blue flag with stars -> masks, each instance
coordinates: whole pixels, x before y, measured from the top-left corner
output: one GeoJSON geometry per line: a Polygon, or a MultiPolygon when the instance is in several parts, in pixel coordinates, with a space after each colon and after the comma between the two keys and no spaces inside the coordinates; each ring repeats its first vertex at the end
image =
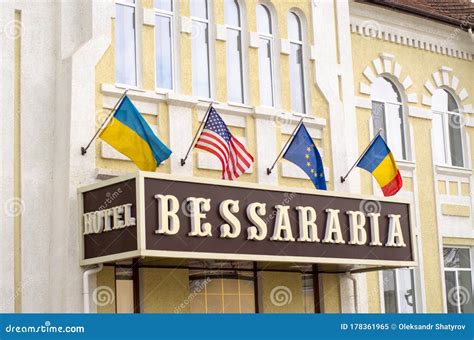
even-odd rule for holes
{"type": "Polygon", "coordinates": [[[309,177],[317,189],[323,190],[327,190],[323,164],[321,157],[317,148],[304,125],[305,124],[301,124],[284,154],[283,158],[295,164],[303,170],[309,177]]]}

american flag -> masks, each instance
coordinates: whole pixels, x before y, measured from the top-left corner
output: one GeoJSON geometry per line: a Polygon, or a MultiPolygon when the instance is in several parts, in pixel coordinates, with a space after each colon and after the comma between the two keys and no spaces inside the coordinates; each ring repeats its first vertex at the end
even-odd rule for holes
{"type": "Polygon", "coordinates": [[[195,146],[196,148],[210,152],[220,160],[222,167],[222,179],[235,180],[249,168],[254,161],[254,158],[249,154],[245,148],[230,132],[222,119],[212,106],[203,130],[195,146]]]}

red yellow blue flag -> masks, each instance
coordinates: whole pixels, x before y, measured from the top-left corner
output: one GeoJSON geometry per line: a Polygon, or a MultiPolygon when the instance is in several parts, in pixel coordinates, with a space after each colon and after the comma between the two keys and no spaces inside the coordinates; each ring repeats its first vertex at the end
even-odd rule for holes
{"type": "Polygon", "coordinates": [[[394,196],[401,188],[403,184],[401,175],[393,155],[381,135],[378,135],[362,157],[356,166],[365,170],[372,174],[382,189],[384,196],[394,196]]]}

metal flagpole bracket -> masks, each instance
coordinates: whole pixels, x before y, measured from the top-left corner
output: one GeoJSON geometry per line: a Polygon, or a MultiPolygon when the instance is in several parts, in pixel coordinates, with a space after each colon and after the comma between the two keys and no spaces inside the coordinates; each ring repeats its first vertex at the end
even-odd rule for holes
{"type": "Polygon", "coordinates": [[[374,142],[376,138],[380,135],[383,130],[381,127],[378,132],[373,138],[369,144],[361,154],[357,160],[355,162],[348,171],[345,176],[341,176],[340,178],[342,184],[343,183],[347,180],[346,179],[350,173],[356,166],[358,163],[362,158],[370,147],[374,142]]]}
{"type": "Polygon", "coordinates": [[[192,148],[193,148],[196,142],[197,138],[198,134],[199,135],[208,119],[209,114],[212,107],[212,103],[211,103],[208,108],[204,117],[195,135],[191,144],[188,149],[186,154],[185,157],[180,159],[180,165],[183,166],[186,164],[186,161],[192,148]]]}
{"type": "Polygon", "coordinates": [[[296,132],[300,126],[302,124],[305,117],[302,117],[301,119],[292,133],[290,137],[287,141],[270,168],[267,168],[266,173],[267,171],[267,175],[270,175],[277,162],[281,157],[284,152],[285,152],[287,147],[292,140],[296,132]]]}
{"type": "Polygon", "coordinates": [[[81,155],[85,155],[86,154],[89,147],[99,134],[110,118],[115,112],[118,106],[122,101],[126,95],[126,93],[130,90],[127,88],[121,96],[117,102],[112,110],[103,122],[92,138],[89,142],[86,147],[81,147],[81,155]]]}

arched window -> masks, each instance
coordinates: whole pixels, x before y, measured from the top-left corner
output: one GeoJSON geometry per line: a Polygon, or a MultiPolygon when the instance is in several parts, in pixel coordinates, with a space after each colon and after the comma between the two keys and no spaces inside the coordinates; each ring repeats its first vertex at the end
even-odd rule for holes
{"type": "Polygon", "coordinates": [[[200,97],[209,98],[211,97],[211,86],[209,44],[210,40],[209,33],[209,6],[207,0],[190,0],[190,11],[192,22],[191,44],[192,52],[192,80],[193,94],[200,97]]]}
{"type": "Polygon", "coordinates": [[[301,22],[299,17],[293,12],[289,12],[288,17],[288,36],[291,50],[289,58],[290,58],[290,65],[291,105],[292,110],[301,113],[306,113],[306,109],[304,83],[303,47],[303,39],[301,22]]]}
{"type": "Polygon", "coordinates": [[[224,7],[225,22],[227,34],[227,83],[228,101],[240,103],[244,103],[243,69],[242,58],[242,33],[241,12],[237,0],[225,0],[224,7]]]}
{"type": "Polygon", "coordinates": [[[173,52],[173,4],[172,0],[154,0],[155,18],[155,51],[156,87],[163,89],[173,89],[174,85],[173,52]]]}
{"type": "Polygon", "coordinates": [[[386,141],[395,158],[401,160],[407,159],[405,135],[405,130],[402,100],[400,93],[394,83],[385,77],[377,77],[372,85],[371,92],[373,125],[375,134],[382,128],[382,135],[386,141]]]}
{"type": "Polygon", "coordinates": [[[459,108],[455,99],[447,90],[441,88],[434,91],[432,98],[433,126],[435,151],[437,164],[446,164],[454,166],[464,166],[461,127],[461,116],[459,112],[459,108]]]}
{"type": "Polygon", "coordinates": [[[256,9],[257,23],[257,31],[259,35],[259,48],[258,52],[259,60],[259,79],[260,101],[261,105],[275,107],[275,96],[274,77],[273,72],[274,68],[273,63],[273,37],[271,15],[269,10],[265,5],[259,4],[256,9]]]}
{"type": "Polygon", "coordinates": [[[115,30],[115,43],[116,63],[115,67],[116,71],[116,82],[120,84],[137,86],[137,65],[136,26],[136,7],[135,0],[116,0],[116,7],[115,30]]]}

